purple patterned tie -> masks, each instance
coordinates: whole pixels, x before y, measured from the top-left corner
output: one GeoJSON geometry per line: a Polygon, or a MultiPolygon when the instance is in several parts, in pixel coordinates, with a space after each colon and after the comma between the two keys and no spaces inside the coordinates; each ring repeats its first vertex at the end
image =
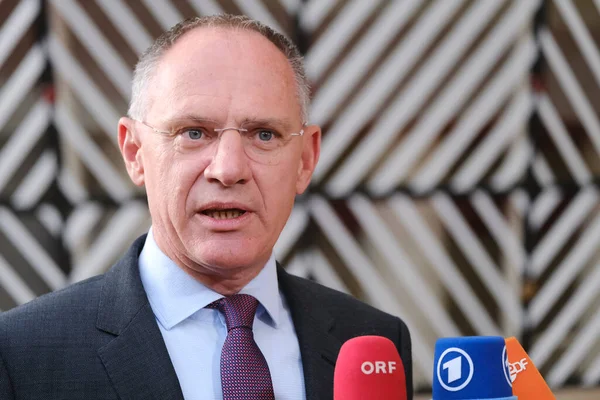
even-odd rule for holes
{"type": "Polygon", "coordinates": [[[258,301],[250,295],[239,294],[217,300],[206,307],[219,310],[225,317],[228,333],[221,354],[221,380],[224,400],[274,400],[274,393],[269,369],[266,360],[254,340],[252,328],[255,314],[258,305],[258,301]]]}

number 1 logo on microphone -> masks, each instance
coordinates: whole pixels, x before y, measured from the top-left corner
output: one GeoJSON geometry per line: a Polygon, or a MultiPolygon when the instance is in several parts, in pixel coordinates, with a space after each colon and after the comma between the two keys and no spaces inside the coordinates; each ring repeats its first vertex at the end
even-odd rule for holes
{"type": "Polygon", "coordinates": [[[439,358],[436,369],[438,381],[443,388],[449,391],[460,391],[468,385],[473,377],[474,367],[471,357],[462,349],[455,347],[451,347],[444,351],[439,358]]]}

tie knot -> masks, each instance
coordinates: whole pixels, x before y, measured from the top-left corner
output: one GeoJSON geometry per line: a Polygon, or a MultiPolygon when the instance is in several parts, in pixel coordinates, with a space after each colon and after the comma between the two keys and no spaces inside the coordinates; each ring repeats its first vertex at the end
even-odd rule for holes
{"type": "Polygon", "coordinates": [[[231,296],[222,298],[208,305],[207,307],[219,310],[224,315],[228,331],[235,328],[242,327],[246,327],[252,330],[254,317],[258,306],[258,300],[251,295],[241,294],[231,296]]]}

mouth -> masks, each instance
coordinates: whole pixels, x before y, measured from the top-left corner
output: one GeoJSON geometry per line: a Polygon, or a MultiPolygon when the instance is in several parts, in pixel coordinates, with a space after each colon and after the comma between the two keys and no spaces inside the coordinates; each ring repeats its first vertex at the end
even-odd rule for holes
{"type": "Polygon", "coordinates": [[[244,210],[238,209],[232,208],[234,209],[211,209],[203,210],[201,213],[214,219],[220,220],[233,219],[240,217],[247,212],[244,210]]]}

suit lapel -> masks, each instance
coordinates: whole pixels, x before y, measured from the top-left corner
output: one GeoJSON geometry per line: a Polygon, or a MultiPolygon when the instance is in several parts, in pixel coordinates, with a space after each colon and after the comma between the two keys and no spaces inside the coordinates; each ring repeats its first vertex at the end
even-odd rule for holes
{"type": "MultiPolygon", "coordinates": [[[[183,400],[181,389],[165,345],[139,276],[138,258],[146,238],[142,236],[132,246],[124,257],[106,274],[98,310],[97,328],[114,336],[113,340],[99,349],[98,353],[117,392],[121,399],[143,398],[148,399],[183,400]]],[[[319,301],[319,297],[300,281],[286,273],[279,265],[278,276],[279,284],[289,306],[299,343],[302,359],[307,400],[333,399],[333,376],[335,363],[342,343],[332,334],[335,321],[319,301]]]]}
{"type": "Polygon", "coordinates": [[[278,266],[278,273],[279,285],[285,296],[288,303],[300,345],[304,374],[307,400],[333,399],[333,376],[335,363],[341,346],[340,342],[332,333],[335,320],[319,302],[319,298],[309,291],[298,281],[278,266]]]}
{"type": "Polygon", "coordinates": [[[117,337],[97,351],[118,394],[121,399],[130,399],[135,398],[154,399],[183,400],[181,389],[161,334],[141,282],[138,266],[138,257],[145,241],[145,235],[134,243],[128,252],[106,275],[98,311],[97,328],[117,337]]]}

